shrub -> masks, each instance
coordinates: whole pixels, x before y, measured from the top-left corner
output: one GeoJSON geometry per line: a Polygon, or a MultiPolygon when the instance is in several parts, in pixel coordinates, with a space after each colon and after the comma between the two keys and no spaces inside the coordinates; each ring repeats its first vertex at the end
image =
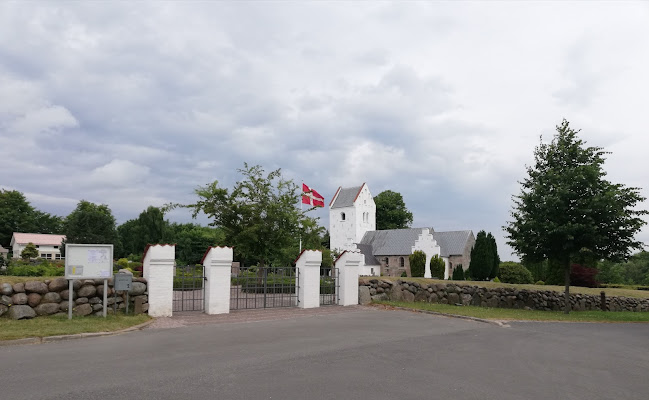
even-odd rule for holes
{"type": "Polygon", "coordinates": [[[129,263],[128,259],[124,258],[120,258],[116,263],[120,268],[125,269],[129,267],[129,263]]]}
{"type": "Polygon", "coordinates": [[[418,250],[414,252],[409,256],[409,261],[411,272],[411,277],[424,277],[426,258],[426,254],[422,251],[418,250]]]}
{"type": "Polygon", "coordinates": [[[588,267],[578,264],[572,264],[571,268],[570,281],[571,285],[576,286],[595,288],[599,286],[599,282],[595,278],[599,271],[595,268],[588,267]]]}
{"type": "Polygon", "coordinates": [[[39,276],[63,276],[65,272],[64,266],[60,264],[54,264],[42,259],[41,263],[34,265],[25,261],[19,262],[20,261],[12,262],[7,268],[7,275],[14,276],[41,277],[39,276]]]}
{"type": "Polygon", "coordinates": [[[464,273],[464,271],[462,266],[461,264],[456,266],[453,272],[452,279],[455,280],[465,280],[464,273]]]}
{"type": "Polygon", "coordinates": [[[39,256],[39,254],[38,250],[35,245],[31,242],[30,241],[22,251],[20,255],[20,256],[23,260],[27,260],[31,258],[35,258],[39,256]]]}
{"type": "Polygon", "coordinates": [[[518,284],[529,284],[533,283],[533,278],[531,273],[529,270],[519,263],[513,262],[504,262],[500,264],[499,278],[501,282],[507,283],[518,284]]]}
{"type": "Polygon", "coordinates": [[[401,277],[407,277],[407,272],[405,271],[403,271],[401,275],[401,277]]]}
{"type": "Polygon", "coordinates": [[[497,277],[496,276],[493,280],[493,282],[498,283],[500,283],[501,282],[499,278],[497,277]]]}
{"type": "Polygon", "coordinates": [[[431,270],[431,275],[433,278],[444,279],[445,267],[445,265],[444,260],[437,255],[436,255],[431,258],[430,264],[431,270]]]}
{"type": "Polygon", "coordinates": [[[545,285],[544,281],[540,280],[536,282],[535,285],[545,285]]]}

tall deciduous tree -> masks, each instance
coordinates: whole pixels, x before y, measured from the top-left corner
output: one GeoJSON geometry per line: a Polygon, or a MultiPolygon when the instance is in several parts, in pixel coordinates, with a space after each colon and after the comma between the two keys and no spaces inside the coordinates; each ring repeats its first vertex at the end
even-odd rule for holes
{"type": "Polygon", "coordinates": [[[635,235],[645,223],[641,218],[648,211],[635,209],[636,205],[644,200],[638,188],[626,187],[621,184],[614,184],[605,179],[606,174],[603,168],[605,151],[599,147],[586,147],[585,142],[577,137],[578,132],[571,128],[565,118],[556,128],[557,132],[550,144],[542,143],[534,150],[535,164],[527,168],[527,176],[521,183],[522,189],[520,194],[513,197],[514,205],[511,215],[513,219],[504,228],[507,233],[508,242],[522,258],[533,262],[548,259],[561,265],[564,272],[566,313],[570,312],[570,271],[571,259],[586,251],[599,259],[627,259],[632,249],[641,248],[642,243],[634,239],[635,235]]]}
{"type": "Polygon", "coordinates": [[[377,230],[394,229],[400,229],[409,227],[413,220],[413,214],[407,209],[401,194],[390,190],[385,190],[373,198],[376,205],[376,226],[377,230]]]}
{"type": "Polygon", "coordinates": [[[66,217],[65,226],[66,243],[85,244],[118,244],[118,239],[115,220],[109,207],[103,204],[99,205],[83,200],[81,200],[73,211],[66,217]]]}
{"type": "Polygon", "coordinates": [[[2,189],[0,192],[0,245],[8,248],[10,243],[13,232],[44,233],[60,234],[62,231],[62,218],[37,210],[30,204],[22,193],[11,189],[11,191],[2,189]]]}
{"type": "Polygon", "coordinates": [[[313,229],[318,230],[318,234],[324,232],[323,228],[318,229],[314,219],[304,216],[297,205],[301,192],[295,182],[282,178],[280,168],[267,174],[260,166],[250,166],[246,163],[239,171],[243,176],[243,180],[236,182],[232,190],[220,187],[217,181],[195,190],[199,198],[197,203],[186,206],[193,209],[195,217],[201,211],[213,220],[213,225],[222,229],[225,236],[225,244],[233,246],[238,258],[247,262],[259,263],[263,265],[274,264],[287,264],[295,259],[300,235],[310,238],[313,229]]]}

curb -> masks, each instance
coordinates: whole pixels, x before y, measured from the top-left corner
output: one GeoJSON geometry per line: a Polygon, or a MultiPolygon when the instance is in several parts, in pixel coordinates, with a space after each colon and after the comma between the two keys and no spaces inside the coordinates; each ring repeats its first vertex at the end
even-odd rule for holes
{"type": "Polygon", "coordinates": [[[4,346],[21,345],[26,345],[48,343],[93,337],[117,335],[143,329],[154,322],[155,318],[145,322],[131,327],[116,331],[104,332],[81,333],[68,335],[61,335],[41,337],[34,337],[10,340],[0,340],[0,347],[4,346]]]}
{"type": "Polygon", "coordinates": [[[475,317],[460,315],[444,313],[440,312],[403,307],[393,306],[385,306],[377,304],[370,306],[386,310],[394,310],[407,311],[419,313],[449,317],[468,320],[490,324],[505,328],[509,328],[511,326],[504,321],[494,320],[489,320],[475,317]]]}

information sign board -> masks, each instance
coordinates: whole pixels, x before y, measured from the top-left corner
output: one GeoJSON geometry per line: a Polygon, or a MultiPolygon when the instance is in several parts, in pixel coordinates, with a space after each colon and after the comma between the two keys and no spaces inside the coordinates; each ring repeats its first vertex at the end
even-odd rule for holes
{"type": "Polygon", "coordinates": [[[114,290],[117,291],[127,291],[131,289],[132,283],[132,275],[127,273],[119,273],[114,275],[114,290]]]}
{"type": "Polygon", "coordinates": [[[112,276],[113,250],[113,244],[66,244],[65,255],[65,279],[107,279],[112,276]]]}

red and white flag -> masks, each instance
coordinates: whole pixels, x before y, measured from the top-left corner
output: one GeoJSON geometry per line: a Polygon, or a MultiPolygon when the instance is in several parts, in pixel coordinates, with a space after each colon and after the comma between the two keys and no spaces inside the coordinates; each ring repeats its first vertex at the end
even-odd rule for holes
{"type": "Polygon", "coordinates": [[[324,207],[324,197],[320,195],[317,191],[308,187],[307,185],[303,183],[303,187],[302,202],[303,204],[307,204],[316,207],[324,207]]]}

